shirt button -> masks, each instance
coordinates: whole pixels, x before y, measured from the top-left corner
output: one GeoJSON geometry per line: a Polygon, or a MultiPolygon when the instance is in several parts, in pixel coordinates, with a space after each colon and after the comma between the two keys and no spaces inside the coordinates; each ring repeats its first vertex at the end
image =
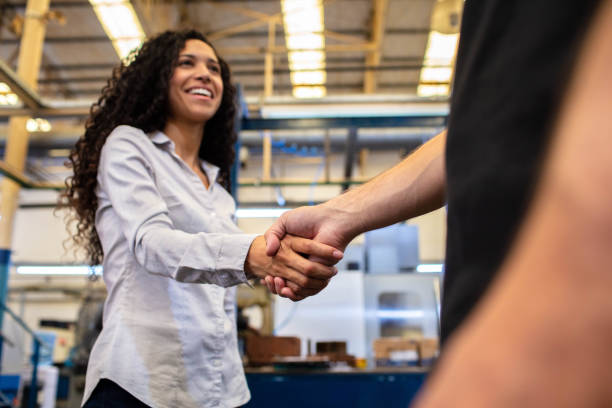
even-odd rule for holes
{"type": "Polygon", "coordinates": [[[217,367],[221,366],[221,361],[219,360],[214,360],[213,364],[216,368],[217,367]]]}
{"type": "Polygon", "coordinates": [[[209,214],[213,217],[217,216],[215,215],[217,214],[213,211],[209,214]]]}

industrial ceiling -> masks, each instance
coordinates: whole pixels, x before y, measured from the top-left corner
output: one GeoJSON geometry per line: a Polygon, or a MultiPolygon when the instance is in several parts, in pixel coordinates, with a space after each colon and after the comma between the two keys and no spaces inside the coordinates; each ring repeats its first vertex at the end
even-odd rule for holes
{"type": "MultiPolygon", "coordinates": [[[[368,0],[328,0],[323,2],[325,31],[327,86],[329,95],[367,93],[415,94],[430,27],[431,13],[435,0],[389,0],[384,2],[368,0]],[[364,90],[367,73],[374,73],[377,85],[364,90]],[[367,65],[368,56],[379,52],[380,62],[375,65],[367,65]],[[382,20],[375,20],[376,7],[384,7],[382,20]],[[374,35],[379,28],[382,35],[374,35]]],[[[269,43],[270,20],[281,15],[281,2],[277,0],[231,0],[215,1],[181,0],[174,1],[134,0],[133,4],[148,37],[167,28],[194,27],[209,35],[222,56],[230,62],[236,82],[242,84],[246,96],[261,96],[264,91],[264,56],[269,43]]],[[[113,67],[119,63],[119,59],[89,2],[81,0],[51,0],[45,37],[42,67],[38,82],[40,95],[47,98],[60,99],[84,98],[93,100],[99,93],[113,67]]],[[[20,22],[25,11],[26,2],[0,0],[0,58],[15,70],[18,56],[20,22]]],[[[273,95],[291,95],[291,85],[282,22],[274,23],[273,80],[273,95]]]]}
{"type": "MultiPolygon", "coordinates": [[[[428,39],[433,30],[432,21],[439,26],[441,14],[444,28],[437,31],[457,32],[460,19],[455,11],[462,0],[318,0],[322,7],[325,62],[325,76],[326,98],[304,102],[312,104],[334,102],[338,105],[358,100],[366,104],[393,101],[432,102],[431,98],[423,100],[415,99],[419,83],[423,84],[422,69],[425,63],[428,39]]],[[[283,6],[281,0],[132,0],[131,4],[147,37],[169,28],[192,27],[205,33],[232,68],[234,82],[241,85],[244,98],[256,115],[265,106],[282,103],[294,104],[292,79],[286,28],[283,24],[283,6]]],[[[42,102],[66,113],[61,119],[54,119],[51,132],[34,131],[30,136],[30,156],[47,155],[52,162],[38,166],[38,171],[29,166],[29,175],[40,180],[53,179],[43,170],[58,164],[48,152],[69,146],[80,133],[88,106],[96,100],[112,69],[121,61],[92,6],[97,0],[51,0],[48,13],[42,16],[46,22],[42,61],[35,92],[42,102]]],[[[0,0],[0,59],[8,69],[16,72],[26,1],[0,0]]],[[[6,138],[6,120],[11,112],[0,106],[0,138],[6,138]]],[[[428,86],[449,85],[450,79],[441,80],[427,80],[428,86]]],[[[430,130],[417,129],[419,139],[430,130]]],[[[445,95],[432,101],[447,100],[445,95]]],[[[443,64],[451,66],[451,59],[443,64]]]]}

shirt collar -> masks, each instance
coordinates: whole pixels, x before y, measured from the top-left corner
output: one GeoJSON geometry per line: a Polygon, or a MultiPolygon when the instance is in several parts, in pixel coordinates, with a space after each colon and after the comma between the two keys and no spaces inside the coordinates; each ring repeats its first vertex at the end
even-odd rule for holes
{"type": "Polygon", "coordinates": [[[202,169],[206,174],[209,181],[211,185],[215,183],[217,180],[220,168],[204,160],[200,160],[202,169]]]}
{"type": "MultiPolygon", "coordinates": [[[[151,141],[155,144],[161,147],[163,146],[171,151],[174,151],[175,146],[173,141],[166,135],[161,131],[154,131],[150,136],[151,141]]],[[[201,166],[211,184],[215,183],[219,174],[220,168],[204,160],[200,159],[201,166]]]]}
{"type": "Polygon", "coordinates": [[[172,147],[172,150],[174,150],[174,142],[169,138],[161,131],[154,131],[150,136],[150,138],[153,143],[157,145],[164,146],[164,145],[172,147]]]}

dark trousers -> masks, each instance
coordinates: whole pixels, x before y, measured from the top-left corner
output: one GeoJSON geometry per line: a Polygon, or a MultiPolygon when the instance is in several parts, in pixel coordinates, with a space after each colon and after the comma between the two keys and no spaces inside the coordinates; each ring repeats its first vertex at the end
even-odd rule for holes
{"type": "Polygon", "coordinates": [[[150,408],[114,382],[107,379],[101,379],[98,383],[91,395],[83,407],[84,408],[150,408]]]}

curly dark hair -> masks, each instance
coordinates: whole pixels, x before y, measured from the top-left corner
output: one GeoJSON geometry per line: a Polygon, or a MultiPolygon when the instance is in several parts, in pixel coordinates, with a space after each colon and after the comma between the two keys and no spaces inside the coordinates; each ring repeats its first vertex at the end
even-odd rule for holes
{"type": "Polygon", "coordinates": [[[234,160],[236,135],[234,126],[236,110],[236,89],[231,83],[231,76],[228,64],[220,57],[210,42],[197,30],[166,31],[147,41],[139,49],[132,52],[126,62],[115,67],[97,102],[90,109],[90,115],[85,125],[85,133],[76,143],[69,156],[67,166],[73,169],[73,175],[66,179],[66,188],[60,196],[61,205],[73,209],[68,216],[69,226],[76,225],[76,232],[71,233],[74,245],[85,249],[91,265],[100,264],[103,258],[103,250],[95,226],[95,214],[98,204],[96,193],[98,167],[102,148],[111,131],[119,125],[128,125],[141,129],[146,133],[164,129],[169,113],[169,82],[178,61],[179,54],[188,39],[201,40],[212,47],[219,60],[223,85],[222,101],[215,115],[206,123],[204,131],[205,142],[200,146],[199,157],[219,167],[219,181],[229,192],[230,188],[230,169],[234,160]]]}

